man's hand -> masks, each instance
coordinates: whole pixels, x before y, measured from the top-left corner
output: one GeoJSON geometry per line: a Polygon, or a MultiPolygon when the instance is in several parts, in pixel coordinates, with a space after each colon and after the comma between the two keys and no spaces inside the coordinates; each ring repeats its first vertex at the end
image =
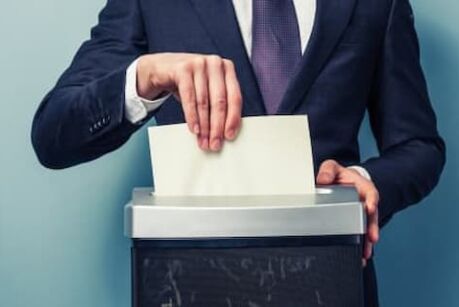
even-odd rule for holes
{"type": "Polygon", "coordinates": [[[137,75],[137,89],[139,96],[148,99],[155,98],[164,92],[173,93],[181,102],[187,124],[191,132],[197,135],[199,147],[205,150],[219,151],[222,147],[224,140],[233,140],[236,136],[241,125],[242,97],[234,66],[231,61],[215,55],[208,55],[177,53],[161,53],[143,56],[138,60],[137,75]]]}
{"type": "Polygon", "coordinates": [[[321,164],[317,178],[317,183],[322,185],[339,184],[350,184],[354,185],[358,192],[362,201],[364,202],[367,214],[367,233],[363,255],[364,263],[371,257],[374,243],[375,245],[379,238],[378,211],[379,194],[373,183],[362,176],[355,170],[343,167],[333,160],[327,160],[321,164]]]}

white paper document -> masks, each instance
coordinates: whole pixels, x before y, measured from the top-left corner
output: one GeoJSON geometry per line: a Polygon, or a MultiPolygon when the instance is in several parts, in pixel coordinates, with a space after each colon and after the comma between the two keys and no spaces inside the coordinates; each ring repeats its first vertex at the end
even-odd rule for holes
{"type": "Polygon", "coordinates": [[[315,184],[310,137],[307,116],[272,116],[250,117],[243,118],[240,133],[234,142],[224,142],[223,149],[218,153],[202,151],[197,144],[196,136],[190,133],[186,124],[151,127],[148,130],[156,196],[220,196],[263,195],[282,195],[313,194],[315,190],[315,184]]]}

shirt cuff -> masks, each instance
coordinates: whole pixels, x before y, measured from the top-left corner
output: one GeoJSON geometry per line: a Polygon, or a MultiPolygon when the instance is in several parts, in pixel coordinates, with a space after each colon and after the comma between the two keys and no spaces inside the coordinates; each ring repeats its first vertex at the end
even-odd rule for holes
{"type": "Polygon", "coordinates": [[[350,166],[349,169],[352,169],[358,172],[361,176],[370,181],[372,181],[372,179],[368,171],[364,168],[360,166],[350,166]]]}
{"type": "Polygon", "coordinates": [[[160,107],[170,96],[170,94],[155,100],[150,100],[140,97],[137,92],[137,66],[138,60],[135,60],[128,68],[126,72],[125,95],[125,116],[128,121],[134,124],[138,124],[147,117],[148,113],[152,112],[160,107]]]}

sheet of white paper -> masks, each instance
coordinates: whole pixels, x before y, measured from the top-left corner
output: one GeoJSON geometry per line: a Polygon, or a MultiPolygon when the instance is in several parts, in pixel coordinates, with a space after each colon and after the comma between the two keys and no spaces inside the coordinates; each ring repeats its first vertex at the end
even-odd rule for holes
{"type": "Polygon", "coordinates": [[[315,193],[315,188],[311,144],[307,116],[268,116],[243,118],[241,131],[234,142],[225,142],[222,151],[218,153],[203,152],[197,145],[196,136],[192,135],[185,124],[149,127],[149,138],[154,178],[155,194],[159,196],[219,196],[252,195],[283,195],[306,194],[315,193]]]}

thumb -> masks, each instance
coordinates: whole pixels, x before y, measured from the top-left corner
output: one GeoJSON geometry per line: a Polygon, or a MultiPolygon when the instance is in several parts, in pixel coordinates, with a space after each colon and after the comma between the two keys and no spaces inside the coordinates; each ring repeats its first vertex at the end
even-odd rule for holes
{"type": "Polygon", "coordinates": [[[316,179],[318,185],[319,184],[324,185],[328,185],[334,183],[338,175],[338,172],[340,168],[340,166],[336,161],[332,160],[327,160],[322,163],[322,164],[320,168],[316,179]]]}

